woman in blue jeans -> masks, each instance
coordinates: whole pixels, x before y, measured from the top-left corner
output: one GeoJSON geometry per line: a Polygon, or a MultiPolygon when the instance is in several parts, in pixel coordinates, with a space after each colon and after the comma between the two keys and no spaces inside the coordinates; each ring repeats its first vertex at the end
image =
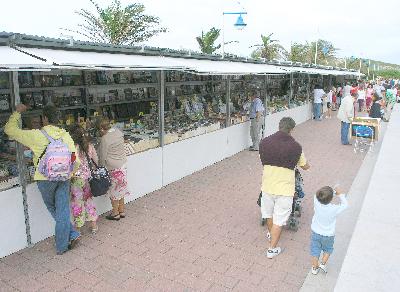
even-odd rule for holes
{"type": "Polygon", "coordinates": [[[68,132],[63,129],[56,126],[59,120],[60,113],[56,107],[48,105],[43,108],[42,118],[43,124],[42,130],[25,130],[20,128],[21,120],[21,113],[26,111],[27,107],[22,104],[18,104],[14,113],[10,117],[5,127],[5,132],[9,137],[30,148],[33,153],[33,161],[36,169],[34,177],[42,196],[42,198],[48,210],[55,221],[55,238],[57,254],[62,254],[72,248],[76,244],[80,237],[80,233],[75,230],[70,219],[70,184],[69,180],[63,181],[49,181],[39,170],[37,166],[42,155],[46,150],[49,143],[47,136],[57,140],[62,140],[67,146],[71,154],[71,162],[75,157],[74,170],[78,169],[80,163],[79,158],[74,155],[76,151],[74,143],[68,132]]]}
{"type": "Polygon", "coordinates": [[[321,115],[322,113],[322,105],[323,99],[326,95],[325,91],[323,90],[321,85],[317,84],[314,89],[314,119],[318,121],[321,121],[322,119],[321,115]]]}

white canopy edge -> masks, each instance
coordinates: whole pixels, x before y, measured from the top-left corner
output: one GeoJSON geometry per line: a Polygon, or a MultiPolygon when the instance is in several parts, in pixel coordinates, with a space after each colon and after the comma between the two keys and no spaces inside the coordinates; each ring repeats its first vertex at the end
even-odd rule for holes
{"type": "Polygon", "coordinates": [[[195,74],[208,75],[248,75],[255,74],[259,75],[270,74],[285,74],[294,72],[301,73],[329,75],[343,75],[352,76],[361,75],[357,72],[345,71],[323,69],[302,67],[285,67],[277,65],[239,62],[219,60],[206,60],[180,57],[151,56],[116,53],[81,51],[64,50],[41,48],[18,48],[19,51],[4,47],[23,55],[20,51],[27,53],[24,57],[32,58],[40,65],[47,67],[51,64],[53,69],[107,70],[174,70],[191,72],[195,74]],[[30,56],[36,56],[46,61],[41,61],[30,56]]]}
{"type": "Polygon", "coordinates": [[[38,48],[18,48],[29,54],[37,56],[44,59],[48,62],[53,63],[54,67],[61,68],[77,68],[96,69],[101,68],[139,70],[178,70],[191,71],[198,74],[235,75],[260,74],[284,74],[288,72],[277,66],[266,64],[260,64],[226,61],[201,60],[190,58],[179,58],[159,56],[129,55],[130,54],[88,52],[64,50],[58,50],[38,48]]]}
{"type": "Polygon", "coordinates": [[[17,71],[26,70],[35,70],[38,68],[42,69],[49,68],[49,65],[45,62],[33,57],[7,46],[0,46],[0,71],[12,71],[19,70],[17,71]]]}
{"type": "Polygon", "coordinates": [[[344,76],[344,75],[348,76],[355,75],[359,75],[359,72],[345,71],[330,69],[309,68],[305,67],[283,67],[283,69],[287,70],[288,73],[303,73],[314,74],[329,75],[344,76]]]}

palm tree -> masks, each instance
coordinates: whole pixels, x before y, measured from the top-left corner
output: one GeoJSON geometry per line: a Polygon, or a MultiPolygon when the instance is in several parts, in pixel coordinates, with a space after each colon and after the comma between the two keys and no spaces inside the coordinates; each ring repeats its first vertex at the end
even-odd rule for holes
{"type": "Polygon", "coordinates": [[[272,33],[267,36],[261,35],[262,43],[263,44],[258,45],[254,45],[259,48],[254,51],[253,50],[252,57],[255,58],[265,58],[266,60],[281,59],[285,59],[287,55],[287,52],[282,45],[279,44],[278,40],[273,39],[271,38],[273,34],[274,33],[272,33]]]}
{"type": "Polygon", "coordinates": [[[68,30],[82,35],[95,42],[109,43],[115,45],[133,45],[147,40],[153,36],[166,31],[166,29],[159,26],[160,18],[153,16],[144,14],[145,6],[139,3],[134,3],[124,7],[121,4],[120,0],[113,0],[112,4],[105,8],[101,8],[94,0],[88,0],[96,7],[96,12],[93,13],[83,8],[75,13],[83,17],[83,23],[78,25],[80,31],[68,30]]]}
{"type": "Polygon", "coordinates": [[[202,33],[201,37],[196,37],[196,39],[200,47],[200,49],[202,53],[211,54],[213,53],[221,47],[221,44],[214,46],[215,41],[216,41],[220,34],[220,29],[216,29],[215,27],[212,27],[208,32],[204,34],[203,30],[202,33]]]}
{"type": "MultiPolygon", "coordinates": [[[[317,45],[317,64],[328,65],[335,65],[336,61],[336,54],[338,50],[331,42],[325,40],[319,39],[317,45]]],[[[314,40],[314,42],[308,43],[305,44],[309,46],[310,52],[309,56],[310,58],[310,63],[314,63],[315,53],[315,48],[316,44],[314,40]]]]}
{"type": "Polygon", "coordinates": [[[310,47],[308,44],[294,43],[291,46],[290,52],[288,55],[288,59],[293,62],[298,62],[305,63],[309,62],[308,57],[310,54],[310,47]]]}

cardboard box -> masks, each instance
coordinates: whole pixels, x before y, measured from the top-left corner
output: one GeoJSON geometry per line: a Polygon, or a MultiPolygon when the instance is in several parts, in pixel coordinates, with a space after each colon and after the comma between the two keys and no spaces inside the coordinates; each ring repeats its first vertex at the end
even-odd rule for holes
{"type": "Polygon", "coordinates": [[[381,119],[377,118],[361,117],[357,117],[352,120],[350,129],[352,137],[356,138],[356,136],[359,137],[366,139],[370,139],[376,141],[379,139],[380,123],[381,119]]]}

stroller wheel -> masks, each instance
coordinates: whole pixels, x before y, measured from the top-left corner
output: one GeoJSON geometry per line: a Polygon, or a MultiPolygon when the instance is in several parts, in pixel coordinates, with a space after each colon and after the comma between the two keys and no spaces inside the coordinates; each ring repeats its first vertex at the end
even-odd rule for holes
{"type": "Polygon", "coordinates": [[[298,229],[299,221],[293,216],[295,215],[291,215],[288,220],[287,225],[288,229],[292,230],[296,232],[298,229]]]}
{"type": "Polygon", "coordinates": [[[264,226],[266,222],[267,219],[265,218],[261,218],[261,223],[260,221],[262,227],[263,226],[264,226]]]}
{"type": "Polygon", "coordinates": [[[301,211],[300,210],[296,210],[294,213],[296,217],[301,217],[301,211]]]}
{"type": "Polygon", "coordinates": [[[298,230],[298,225],[294,224],[295,225],[290,226],[290,229],[294,231],[295,232],[299,231],[298,230]]]}

